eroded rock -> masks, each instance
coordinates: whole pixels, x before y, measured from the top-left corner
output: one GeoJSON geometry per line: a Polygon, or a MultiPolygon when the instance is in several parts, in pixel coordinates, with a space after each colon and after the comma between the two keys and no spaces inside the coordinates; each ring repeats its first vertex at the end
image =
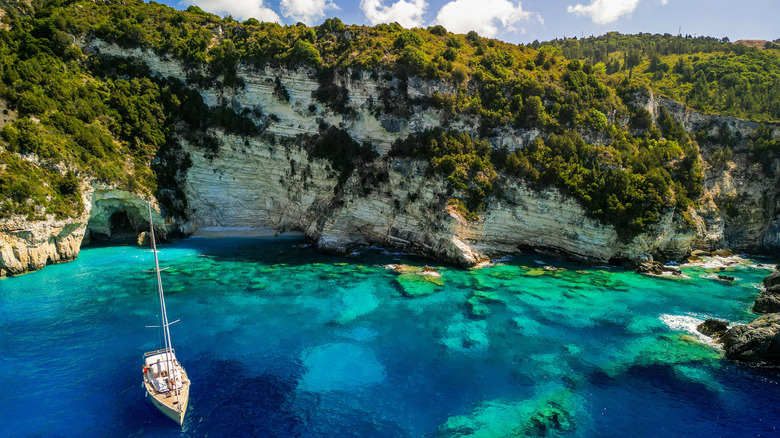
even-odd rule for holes
{"type": "Polygon", "coordinates": [[[771,288],[771,287],[780,285],[780,270],[776,270],[773,272],[768,276],[763,279],[763,283],[766,288],[771,288]]]}
{"type": "Polygon", "coordinates": [[[776,285],[768,288],[764,291],[761,294],[755,302],[753,306],[753,311],[760,313],[775,313],[780,312],[780,285],[776,285]]]}
{"type": "Polygon", "coordinates": [[[731,359],[750,362],[767,362],[780,363],[780,313],[773,313],[762,316],[747,324],[734,327],[726,332],[722,339],[726,356],[731,359]]]}
{"type": "Polygon", "coordinates": [[[728,327],[728,322],[710,318],[701,324],[697,326],[697,331],[707,336],[715,338],[719,338],[727,331],[728,327]]]}
{"type": "Polygon", "coordinates": [[[636,269],[636,272],[644,274],[661,276],[667,273],[677,276],[683,275],[682,274],[679,268],[672,266],[668,266],[661,263],[657,261],[647,261],[639,264],[636,269]]]}

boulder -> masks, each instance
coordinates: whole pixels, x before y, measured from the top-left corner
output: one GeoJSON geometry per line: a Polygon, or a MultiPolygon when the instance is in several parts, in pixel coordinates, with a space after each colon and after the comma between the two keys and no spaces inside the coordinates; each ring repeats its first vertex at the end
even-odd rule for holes
{"type": "Polygon", "coordinates": [[[728,329],[728,322],[710,318],[701,324],[697,326],[697,331],[707,336],[717,338],[721,337],[728,329]]]}
{"type": "Polygon", "coordinates": [[[714,256],[725,257],[730,257],[734,255],[733,251],[729,249],[719,249],[712,252],[713,257],[714,256]]]}
{"type": "Polygon", "coordinates": [[[726,332],[721,339],[727,358],[750,362],[767,362],[780,363],[780,313],[773,313],[762,316],[747,324],[734,327],[726,332]]]}
{"type": "Polygon", "coordinates": [[[773,313],[780,312],[780,285],[776,285],[768,288],[764,291],[761,294],[755,302],[753,306],[753,311],[760,313],[773,313]]]}
{"type": "Polygon", "coordinates": [[[150,236],[148,231],[145,231],[140,233],[137,237],[137,245],[140,246],[149,246],[150,244],[150,236]]]}
{"type": "Polygon", "coordinates": [[[735,277],[727,275],[717,275],[717,277],[719,280],[731,282],[735,281],[735,277]]]}
{"type": "Polygon", "coordinates": [[[682,274],[679,268],[671,266],[667,266],[657,261],[647,261],[639,264],[636,269],[636,272],[644,274],[655,275],[663,275],[664,272],[669,272],[678,276],[682,274]]]}
{"type": "Polygon", "coordinates": [[[777,270],[773,272],[768,276],[763,279],[763,283],[764,285],[767,289],[774,286],[780,285],[780,270],[777,270]]]}

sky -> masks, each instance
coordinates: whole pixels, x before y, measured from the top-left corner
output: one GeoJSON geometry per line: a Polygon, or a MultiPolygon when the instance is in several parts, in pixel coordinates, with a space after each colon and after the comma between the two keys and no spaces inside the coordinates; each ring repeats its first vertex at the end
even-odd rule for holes
{"type": "Polygon", "coordinates": [[[494,38],[513,43],[527,43],[565,37],[598,36],[610,31],[625,33],[664,33],[700,36],[727,37],[732,41],[743,39],[774,40],[780,38],[780,0],[497,0],[156,0],[182,10],[194,4],[209,12],[242,20],[250,18],[287,24],[302,22],[310,26],[321,24],[325,18],[337,17],[347,24],[362,24],[371,25],[396,22],[407,28],[424,27],[440,24],[452,32],[465,33],[474,29],[480,36],[494,38]]]}

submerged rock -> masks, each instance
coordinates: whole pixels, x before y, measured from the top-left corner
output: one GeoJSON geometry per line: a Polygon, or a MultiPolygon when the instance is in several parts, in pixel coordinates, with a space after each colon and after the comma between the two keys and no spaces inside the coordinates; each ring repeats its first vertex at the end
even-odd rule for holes
{"type": "Polygon", "coordinates": [[[444,284],[444,280],[438,271],[428,266],[420,267],[400,264],[402,265],[387,265],[386,267],[401,275],[396,278],[402,294],[407,297],[413,297],[429,295],[439,290],[444,284]]]}
{"type": "Polygon", "coordinates": [[[687,364],[703,361],[720,359],[720,354],[716,349],[697,340],[688,335],[679,334],[672,336],[665,335],[655,336],[643,336],[632,342],[613,360],[605,364],[601,369],[608,376],[615,377],[634,367],[687,364]]]}
{"type": "Polygon", "coordinates": [[[407,297],[415,297],[429,295],[441,289],[443,285],[443,281],[440,277],[436,277],[428,275],[422,275],[406,273],[399,275],[396,279],[400,287],[400,290],[403,295],[407,297]]]}
{"type": "Polygon", "coordinates": [[[752,362],[771,362],[780,363],[780,313],[772,313],[760,317],[745,325],[740,325],[728,330],[722,338],[726,356],[731,359],[752,362]]]}
{"type": "Polygon", "coordinates": [[[710,318],[701,324],[697,326],[697,331],[707,336],[718,338],[722,336],[726,332],[728,328],[728,322],[710,318]]]}
{"type": "Polygon", "coordinates": [[[480,301],[478,297],[472,296],[466,301],[466,305],[468,312],[469,318],[474,319],[484,319],[491,313],[489,308],[485,304],[480,301]]]}
{"type": "Polygon", "coordinates": [[[562,389],[555,392],[544,394],[531,399],[518,402],[510,402],[502,400],[485,401],[469,415],[453,416],[438,428],[436,435],[442,437],[495,437],[516,436],[520,437],[537,436],[555,436],[574,430],[576,426],[575,410],[580,402],[572,391],[568,389],[562,389]]]}
{"type": "Polygon", "coordinates": [[[764,291],[761,294],[755,302],[753,306],[753,311],[759,313],[773,313],[780,312],[780,285],[776,285],[768,288],[764,291]]]}
{"type": "Polygon", "coordinates": [[[475,290],[466,302],[466,306],[468,313],[468,317],[472,319],[485,319],[491,312],[487,304],[492,303],[501,303],[505,301],[497,295],[499,294],[492,292],[475,290]]]}

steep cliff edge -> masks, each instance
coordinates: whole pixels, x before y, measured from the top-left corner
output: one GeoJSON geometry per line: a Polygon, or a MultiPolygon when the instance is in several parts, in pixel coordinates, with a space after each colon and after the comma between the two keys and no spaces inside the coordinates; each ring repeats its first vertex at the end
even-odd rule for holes
{"type": "MultiPolygon", "coordinates": [[[[780,247],[780,203],[777,176],[771,178],[752,157],[744,141],[737,141],[728,160],[713,159],[720,147],[713,142],[701,141],[704,175],[704,194],[685,217],[672,207],[642,233],[627,238],[624,231],[593,218],[577,199],[558,188],[531,184],[518,177],[502,175],[497,192],[490,196],[478,220],[469,220],[449,201],[454,194],[445,177],[429,172],[428,161],[388,155],[395,141],[438,127],[485,138],[494,149],[523,150],[542,133],[537,129],[506,125],[485,130],[476,115],[451,113],[430,103],[433,96],[456,95],[459,89],[442,81],[349,71],[328,78],[347,98],[341,106],[316,98],[324,83],[312,67],[283,68],[279,67],[254,68],[239,62],[236,73],[242,85],[234,88],[197,85],[192,81],[205,67],[188,65],[148,49],[129,49],[98,40],[79,40],[84,53],[140,60],[154,77],[176,80],[195,88],[209,108],[229,111],[253,122],[259,133],[241,136],[215,127],[204,132],[217,140],[219,146],[208,151],[183,136],[172,153],[192,164],[175,179],[182,212],[165,211],[167,230],[186,235],[200,228],[214,226],[268,227],[302,231],[322,249],[345,252],[356,245],[377,244],[472,266],[493,257],[531,247],[590,262],[662,260],[679,259],[694,249],[729,247],[736,250],[761,251],[780,247]],[[309,141],[321,133],[324,127],[335,127],[377,155],[344,170],[334,157],[316,155],[309,141]]],[[[138,212],[142,201],[137,195],[96,190],[85,192],[87,209],[81,217],[70,221],[27,222],[12,218],[1,234],[3,241],[0,275],[17,273],[75,257],[84,235],[111,235],[111,216],[124,211],[131,228],[140,229],[144,222],[138,212]]],[[[662,106],[689,131],[718,131],[724,124],[732,134],[746,139],[759,125],[731,118],[696,113],[669,99],[650,97],[645,106],[655,116],[662,106]]],[[[605,136],[592,136],[590,143],[606,141],[605,136]]],[[[780,127],[770,126],[775,139],[780,135],[780,127]]]]}
{"type": "MultiPolygon", "coordinates": [[[[133,229],[142,231],[148,228],[148,215],[145,201],[140,195],[109,187],[85,185],[82,195],[85,210],[77,218],[57,219],[50,215],[44,220],[30,220],[20,217],[16,217],[0,220],[0,277],[19,274],[40,269],[47,265],[73,260],[77,257],[83,244],[87,243],[91,238],[105,239],[112,237],[112,219],[118,213],[128,220],[133,229]]],[[[153,218],[156,229],[163,239],[171,225],[159,214],[159,207],[155,205],[153,211],[153,218]]]]}
{"type": "MultiPolygon", "coordinates": [[[[747,152],[738,150],[729,165],[707,168],[706,193],[698,210],[693,213],[693,228],[670,211],[648,231],[624,242],[615,228],[590,218],[578,202],[554,188],[540,189],[527,186],[521,179],[506,178],[501,197],[493,198],[479,221],[469,222],[448,206],[446,182],[426,174],[427,163],[387,157],[392,142],[411,133],[445,125],[476,134],[477,124],[466,116],[450,117],[440,110],[417,104],[406,116],[373,113],[372,105],[380,100],[381,91],[398,89],[396,83],[364,77],[338,79],[350,95],[351,116],[340,115],[312,97],[319,86],[311,71],[276,69],[256,70],[239,66],[239,75],[247,85],[239,91],[200,89],[205,101],[213,106],[228,105],[237,113],[250,111],[274,115],[261,138],[248,138],[219,133],[223,145],[215,157],[205,158],[203,152],[185,142],[184,151],[193,161],[184,181],[191,230],[206,226],[270,226],[280,230],[302,230],[323,249],[342,251],[359,244],[379,244],[457,262],[469,266],[493,256],[514,252],[526,246],[555,252],[589,262],[605,263],[613,259],[639,261],[654,258],[665,260],[681,258],[692,249],[724,247],[754,251],[771,248],[777,240],[777,194],[765,188],[778,186],[750,163],[747,152]],[[314,159],[301,147],[277,145],[277,139],[293,139],[302,134],[316,134],[320,123],[342,126],[354,139],[370,143],[381,156],[374,163],[355,170],[342,187],[328,160],[314,159]],[[737,217],[724,217],[724,206],[733,198],[740,198],[737,217]],[[274,95],[281,85],[287,91],[287,102],[274,95]]],[[[184,68],[149,51],[136,50],[131,53],[116,46],[97,41],[85,45],[106,55],[140,57],[155,75],[185,79],[184,68]]],[[[493,147],[523,148],[539,133],[505,128],[489,139],[493,147]]],[[[687,121],[690,130],[713,124],[711,117],[684,110],[665,99],[652,99],[649,105],[668,105],[676,118],[687,121]],[[699,126],[689,121],[698,117],[699,126]]],[[[444,83],[412,79],[406,84],[408,96],[423,96],[450,91],[444,83]]],[[[719,121],[732,124],[746,134],[755,126],[724,116],[719,121]]]]}

